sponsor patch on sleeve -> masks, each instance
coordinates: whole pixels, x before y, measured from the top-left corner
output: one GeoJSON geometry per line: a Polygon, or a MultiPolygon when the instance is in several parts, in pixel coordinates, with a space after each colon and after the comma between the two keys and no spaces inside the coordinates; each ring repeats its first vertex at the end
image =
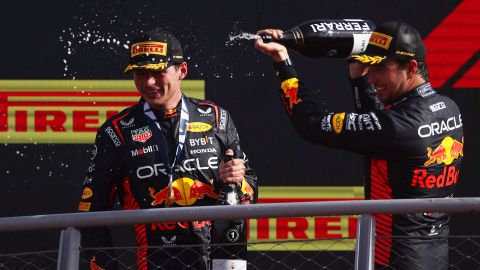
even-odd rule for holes
{"type": "Polygon", "coordinates": [[[333,115],[332,119],[332,123],[333,129],[335,132],[335,133],[340,134],[342,131],[344,121],[345,117],[345,112],[341,112],[343,113],[337,113],[333,115]]]}
{"type": "Polygon", "coordinates": [[[220,116],[218,129],[224,131],[226,130],[227,116],[227,112],[225,110],[221,109],[220,112],[220,116]]]}
{"type": "Polygon", "coordinates": [[[360,114],[352,113],[348,114],[346,121],[346,130],[358,131],[367,130],[373,131],[376,130],[381,130],[381,126],[376,115],[372,112],[368,114],[360,114]]]}
{"type": "Polygon", "coordinates": [[[121,145],[120,139],[118,137],[113,130],[114,129],[110,126],[108,126],[105,130],[106,132],[112,140],[115,146],[118,147],[121,145]]]}
{"type": "Polygon", "coordinates": [[[332,130],[331,122],[331,118],[333,114],[334,113],[329,113],[329,114],[323,117],[321,122],[322,130],[326,132],[331,132],[332,130]]]}

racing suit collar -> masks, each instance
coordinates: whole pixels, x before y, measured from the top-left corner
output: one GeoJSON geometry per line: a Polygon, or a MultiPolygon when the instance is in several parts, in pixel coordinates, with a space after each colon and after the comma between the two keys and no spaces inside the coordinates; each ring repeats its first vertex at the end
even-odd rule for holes
{"type": "MultiPolygon", "coordinates": [[[[178,116],[181,111],[181,107],[183,98],[181,98],[179,102],[176,106],[175,108],[167,110],[161,110],[153,108],[149,106],[148,105],[148,109],[152,111],[157,119],[158,121],[169,119],[178,116]]],[[[142,110],[144,109],[145,103],[145,101],[142,97],[140,100],[142,110]]],[[[183,97],[187,98],[183,93],[182,94],[183,97]]]]}
{"type": "Polygon", "coordinates": [[[424,82],[426,83],[421,84],[407,92],[402,95],[395,101],[389,104],[385,105],[389,107],[394,106],[408,99],[418,97],[424,98],[436,93],[436,91],[432,88],[430,83],[428,82],[424,82]]]}

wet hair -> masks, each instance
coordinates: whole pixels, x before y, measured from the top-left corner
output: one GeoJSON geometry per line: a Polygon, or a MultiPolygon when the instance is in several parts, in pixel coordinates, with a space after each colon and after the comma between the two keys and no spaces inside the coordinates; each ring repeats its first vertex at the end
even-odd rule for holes
{"type": "MultiPolygon", "coordinates": [[[[429,76],[427,67],[426,63],[422,60],[418,60],[414,59],[416,60],[418,64],[418,68],[416,74],[420,75],[427,83],[429,80],[429,76]]],[[[399,65],[401,68],[405,67],[405,65],[409,63],[409,60],[403,60],[395,59],[395,60],[399,65]]]]}

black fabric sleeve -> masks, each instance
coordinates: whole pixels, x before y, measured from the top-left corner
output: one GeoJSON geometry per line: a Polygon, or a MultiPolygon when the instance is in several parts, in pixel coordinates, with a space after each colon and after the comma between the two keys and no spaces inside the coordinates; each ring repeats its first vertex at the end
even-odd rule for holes
{"type": "Polygon", "coordinates": [[[354,104],[356,108],[358,113],[364,113],[373,110],[380,110],[384,108],[383,104],[378,97],[373,86],[369,84],[368,85],[367,76],[362,76],[362,77],[350,80],[350,82],[354,99],[354,104]]]}
{"type": "Polygon", "coordinates": [[[352,112],[332,112],[327,109],[325,100],[319,95],[320,91],[329,91],[329,89],[323,89],[311,91],[296,74],[293,66],[282,65],[274,68],[281,82],[279,90],[284,107],[294,127],[299,135],[306,140],[313,143],[322,145],[356,152],[362,154],[382,156],[386,153],[386,150],[393,146],[390,140],[394,134],[395,112],[374,109],[370,110],[366,110],[362,113],[352,112]]]}
{"type": "Polygon", "coordinates": [[[227,115],[228,119],[227,126],[227,136],[228,144],[227,148],[234,150],[234,158],[241,158],[245,160],[245,164],[246,170],[244,183],[242,183],[242,192],[249,195],[250,199],[249,203],[256,203],[258,198],[258,194],[257,177],[246,155],[241,148],[239,136],[235,126],[232,119],[227,111],[225,111],[227,115]]]}
{"type": "MultiPolygon", "coordinates": [[[[117,190],[119,164],[119,157],[118,150],[120,146],[118,138],[111,137],[117,135],[111,125],[104,125],[97,133],[94,148],[85,180],[83,186],[83,192],[79,204],[78,211],[83,212],[104,211],[111,210],[114,202],[117,190]]],[[[95,265],[105,269],[117,269],[114,251],[107,250],[89,249],[87,248],[107,247],[112,247],[112,241],[109,227],[93,227],[81,229],[82,247],[86,248],[85,255],[89,263],[90,269],[95,269],[95,265]]]]}

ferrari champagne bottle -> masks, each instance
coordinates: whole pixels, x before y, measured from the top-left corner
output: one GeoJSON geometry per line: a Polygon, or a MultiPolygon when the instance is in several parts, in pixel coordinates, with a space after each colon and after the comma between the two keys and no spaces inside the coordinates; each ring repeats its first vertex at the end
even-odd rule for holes
{"type": "Polygon", "coordinates": [[[275,39],[268,35],[260,35],[264,42],[276,42],[285,45],[286,47],[294,50],[305,56],[313,58],[346,58],[353,54],[358,54],[366,50],[370,36],[376,26],[371,21],[358,19],[344,19],[338,20],[320,19],[305,22],[291,29],[284,32],[282,38],[275,39]]]}

